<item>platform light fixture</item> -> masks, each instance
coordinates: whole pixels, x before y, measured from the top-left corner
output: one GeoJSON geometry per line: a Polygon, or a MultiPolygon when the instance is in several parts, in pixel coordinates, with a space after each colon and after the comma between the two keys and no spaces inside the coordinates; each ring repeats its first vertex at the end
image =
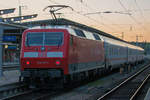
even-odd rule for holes
{"type": "Polygon", "coordinates": [[[5,47],[6,50],[8,47],[7,43],[4,47],[5,47]]]}
{"type": "Polygon", "coordinates": [[[4,9],[0,10],[0,15],[9,14],[10,13],[14,13],[15,9],[16,8],[12,8],[10,9],[4,9]]]}
{"type": "Polygon", "coordinates": [[[3,18],[3,21],[8,22],[12,22],[24,20],[35,18],[39,15],[38,14],[35,14],[31,15],[19,16],[13,17],[3,18]]]}

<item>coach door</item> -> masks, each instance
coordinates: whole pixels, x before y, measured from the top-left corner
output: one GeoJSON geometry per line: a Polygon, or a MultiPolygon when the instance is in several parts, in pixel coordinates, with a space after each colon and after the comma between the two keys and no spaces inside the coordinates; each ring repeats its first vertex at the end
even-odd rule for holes
{"type": "Polygon", "coordinates": [[[126,47],[126,52],[127,64],[129,63],[129,49],[130,48],[126,47]]]}

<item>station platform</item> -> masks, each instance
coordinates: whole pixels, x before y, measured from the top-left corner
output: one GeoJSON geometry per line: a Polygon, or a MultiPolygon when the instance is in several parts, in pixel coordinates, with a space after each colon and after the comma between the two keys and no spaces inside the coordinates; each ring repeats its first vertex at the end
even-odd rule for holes
{"type": "Polygon", "coordinates": [[[150,88],[149,88],[145,97],[144,100],[150,100],[150,88]]]}
{"type": "Polygon", "coordinates": [[[20,74],[20,70],[10,70],[8,71],[4,71],[2,76],[0,76],[0,86],[13,83],[18,82],[20,74]]]}
{"type": "Polygon", "coordinates": [[[20,65],[17,61],[16,63],[14,62],[3,62],[3,67],[7,66],[5,67],[10,66],[20,66],[20,65]]]}

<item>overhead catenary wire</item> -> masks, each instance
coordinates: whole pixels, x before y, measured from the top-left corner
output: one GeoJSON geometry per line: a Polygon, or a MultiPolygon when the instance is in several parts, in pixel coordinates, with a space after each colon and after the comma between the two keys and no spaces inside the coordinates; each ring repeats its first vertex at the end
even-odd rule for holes
{"type": "MultiPolygon", "coordinates": [[[[125,13],[121,11],[119,12],[117,11],[113,12],[107,11],[106,11],[102,12],[103,13],[114,13],[127,14],[131,15],[130,12],[125,13]]],[[[105,17],[102,16],[102,15],[100,11],[98,14],[102,20],[102,17],[104,21],[105,20],[106,21],[107,20],[108,21],[109,20],[109,22],[110,22],[115,25],[115,23],[111,22],[109,19],[105,17]]],[[[92,11],[96,11],[85,3],[83,2],[80,3],[82,4],[89,9],[91,9],[92,11]]],[[[111,24],[108,25],[103,23],[102,21],[103,25],[105,25],[107,28],[109,25],[109,28],[111,24]]],[[[119,28],[116,29],[121,29],[123,28],[119,26],[121,25],[117,25],[116,23],[117,28],[118,26],[119,28]]],[[[113,30],[115,29],[111,30],[112,31],[115,31],[113,30]]],[[[111,29],[112,29],[112,28],[111,27],[111,29]]],[[[122,32],[122,31],[121,30],[121,32],[122,32]]],[[[111,32],[111,33],[112,33],[113,32],[111,32]]],[[[119,31],[119,33],[120,33],[120,32],[119,31]]]]}
{"type": "Polygon", "coordinates": [[[145,23],[147,22],[144,15],[143,16],[143,12],[139,5],[138,6],[137,0],[133,0],[135,1],[135,4],[138,9],[138,11],[139,11],[141,16],[145,23]]]}
{"type": "MultiPolygon", "coordinates": [[[[101,17],[102,17],[101,13],[119,13],[119,14],[129,14],[130,15],[132,13],[128,12],[128,13],[125,13],[123,11],[114,11],[114,12],[111,11],[103,11],[103,12],[101,12],[99,11],[98,15],[101,17]]],[[[82,3],[86,7],[92,10],[92,11],[95,11],[96,10],[87,5],[86,3],[83,2],[82,3]]],[[[112,24],[115,24],[115,23],[111,22],[112,24]]],[[[106,20],[105,21],[109,19],[105,18],[106,20]]],[[[119,25],[118,27],[122,28],[119,25]]],[[[96,13],[94,12],[93,14],[96,13]]],[[[110,22],[110,20],[109,21],[110,22]]],[[[104,18],[104,17],[103,17],[104,18]]],[[[117,25],[117,24],[116,25],[117,25]]]]}
{"type": "MultiPolygon", "coordinates": [[[[144,29],[145,33],[147,29],[142,25],[141,24],[141,23],[136,20],[132,15],[128,15],[133,21],[141,27],[141,29],[144,29]]],[[[123,9],[127,12],[129,12],[129,11],[123,4],[120,0],[118,0],[119,3],[123,9]]]]}
{"type": "MultiPolygon", "coordinates": [[[[120,28],[117,28],[118,31],[119,29],[120,32],[117,31],[116,30],[114,27],[109,26],[112,24],[105,24],[102,22],[101,22],[98,20],[89,16],[86,16],[81,12],[74,10],[75,13],[81,16],[85,17],[94,22],[98,24],[97,26],[104,25],[102,26],[106,26],[103,28],[107,28],[111,31],[108,33],[112,33],[112,31],[115,32],[115,30],[118,34],[119,33],[123,32],[122,30],[121,32],[120,29],[124,29],[119,25],[117,24],[115,25],[115,23],[111,23],[113,24],[116,26],[118,26],[120,28]]],[[[95,11],[95,10],[83,2],[81,4],[85,6],[87,8],[93,11],[95,11]]],[[[105,22],[107,20],[108,22],[108,19],[101,16],[103,15],[99,14],[98,14],[102,20],[102,17],[105,22]]],[[[61,4],[53,0],[48,0],[51,2],[55,4],[61,4]]],[[[110,20],[109,22],[111,22],[110,20]]],[[[90,24],[91,24],[91,23],[90,22],[90,24]]],[[[100,27],[99,26],[99,28],[100,28],[100,27]]]]}
{"type": "MultiPolygon", "coordinates": [[[[102,25],[109,29],[113,30],[114,32],[114,28],[109,26],[107,26],[103,23],[88,16],[86,16],[83,14],[75,10],[72,11],[75,12],[75,13],[87,18],[91,20],[99,25],[102,25]]],[[[48,0],[51,2],[55,4],[61,4],[57,2],[52,0],[48,0]]]]}
{"type": "MultiPolygon", "coordinates": [[[[59,5],[60,3],[57,2],[52,0],[48,0],[53,3],[59,5]]],[[[76,12],[78,14],[80,13],[74,10],[74,11],[71,12],[76,12]]],[[[67,14],[72,14],[73,15],[72,13],[67,13],[67,14]]],[[[80,14],[82,16],[82,15],[80,14]]],[[[66,14],[66,13],[65,13],[66,14]]]]}
{"type": "MultiPolygon", "coordinates": [[[[83,22],[80,23],[84,22],[85,23],[89,23],[91,24],[87,24],[90,25],[92,24],[89,22],[93,22],[97,24],[93,27],[102,26],[98,28],[101,29],[99,28],[104,29],[106,29],[107,31],[107,32],[111,33],[113,32],[109,32],[110,30],[114,32],[117,31],[117,32],[120,31],[119,33],[124,32],[126,32],[125,29],[128,28],[128,31],[131,33],[132,30],[132,33],[136,33],[136,35],[138,31],[136,32],[135,31],[140,29],[141,32],[146,33],[147,31],[146,26],[142,26],[144,25],[144,22],[141,26],[141,24],[140,20],[137,20],[135,15],[134,14],[135,12],[139,12],[139,10],[137,9],[133,9],[131,10],[127,8],[126,7],[123,3],[122,5],[122,1],[120,0],[120,3],[119,3],[124,10],[122,11],[119,10],[119,12],[131,13],[134,15],[130,15],[130,14],[126,17],[128,17],[135,23],[128,23],[131,25],[128,27],[125,27],[118,24],[115,24],[112,20],[111,22],[111,19],[106,16],[106,17],[101,14],[98,14],[98,16],[85,16],[83,13],[83,11],[85,12],[90,12],[90,11],[94,12],[96,8],[89,7],[91,6],[89,5],[88,5],[87,1],[84,1],[82,0],[82,3],[81,0],[77,0],[73,0],[73,2],[75,1],[75,3],[79,2],[77,6],[81,11],[82,10],[82,12],[76,10],[74,11],[73,12],[72,14],[69,14],[73,16],[71,19],[72,19],[72,18],[76,20],[75,17],[76,16],[80,15],[79,16],[78,18],[83,18],[83,20],[76,19],[83,22]],[[79,6],[81,5],[83,8],[84,5],[84,9],[82,9],[81,10],[79,6]],[[96,19],[96,17],[98,18],[99,15],[100,17],[99,19],[96,19]],[[84,21],[88,19],[89,19],[89,21],[84,21]],[[107,29],[106,28],[110,29],[109,30],[109,31],[107,29]],[[73,13],[74,13],[76,14],[74,15],[73,13]],[[99,20],[100,18],[101,20],[101,21],[99,20]],[[110,20],[108,20],[109,18],[110,20]],[[76,15],[77,14],[79,15],[76,15]],[[108,22],[110,23],[107,23],[108,22]],[[134,25],[136,26],[133,26],[134,25]]],[[[55,1],[57,0],[48,0],[54,4],[60,4],[62,3],[55,1]]],[[[144,9],[144,11],[150,11],[150,9],[144,9]]],[[[66,17],[68,16],[63,16],[66,17]]]]}

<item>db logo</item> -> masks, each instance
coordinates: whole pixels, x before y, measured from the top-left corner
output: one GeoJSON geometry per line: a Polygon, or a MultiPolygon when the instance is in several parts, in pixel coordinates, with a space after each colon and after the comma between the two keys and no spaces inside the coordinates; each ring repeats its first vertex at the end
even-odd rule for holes
{"type": "Polygon", "coordinates": [[[49,64],[49,62],[42,62],[38,61],[37,64],[49,64]]]}
{"type": "Polygon", "coordinates": [[[46,52],[41,52],[39,55],[39,57],[46,57],[46,52]]]}

